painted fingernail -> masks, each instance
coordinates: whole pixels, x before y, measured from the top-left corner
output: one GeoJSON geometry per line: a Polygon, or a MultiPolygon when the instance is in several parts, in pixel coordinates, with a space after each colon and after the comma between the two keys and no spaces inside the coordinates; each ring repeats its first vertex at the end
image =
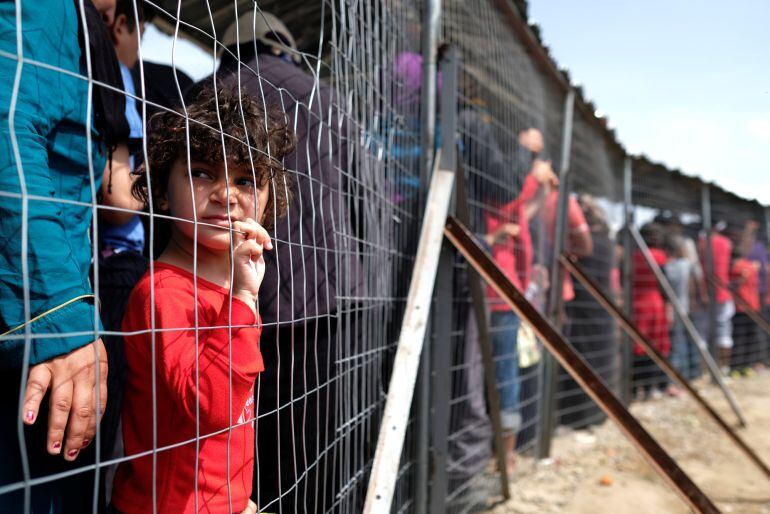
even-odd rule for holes
{"type": "Polygon", "coordinates": [[[82,447],[86,447],[91,442],[90,439],[84,439],[82,443],[82,447]]]}
{"type": "Polygon", "coordinates": [[[72,449],[67,453],[68,457],[73,458],[79,453],[79,450],[75,449],[72,449]]]}
{"type": "Polygon", "coordinates": [[[58,450],[61,446],[61,442],[59,441],[55,441],[52,446],[54,448],[52,449],[58,450]]]}
{"type": "Polygon", "coordinates": [[[26,421],[31,423],[34,419],[34,411],[30,410],[28,410],[25,415],[25,419],[26,421]]]}

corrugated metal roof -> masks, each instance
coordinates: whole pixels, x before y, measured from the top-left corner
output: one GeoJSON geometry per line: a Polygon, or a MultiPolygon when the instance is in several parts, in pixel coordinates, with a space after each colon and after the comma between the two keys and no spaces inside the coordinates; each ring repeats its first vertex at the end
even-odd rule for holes
{"type": "MultiPolygon", "coordinates": [[[[187,38],[207,49],[213,48],[215,32],[220,40],[225,31],[235,18],[236,8],[232,0],[191,0],[179,2],[175,0],[154,0],[152,4],[145,4],[147,11],[157,16],[152,20],[160,29],[172,34],[176,24],[177,10],[179,5],[180,32],[187,38]]],[[[258,3],[258,9],[275,15],[283,21],[295,37],[300,50],[314,54],[318,52],[322,14],[324,19],[324,41],[328,41],[331,30],[331,9],[325,2],[319,1],[310,2],[301,0],[263,0],[258,3]]],[[[242,14],[256,3],[252,0],[238,0],[238,15],[242,14]]]]}

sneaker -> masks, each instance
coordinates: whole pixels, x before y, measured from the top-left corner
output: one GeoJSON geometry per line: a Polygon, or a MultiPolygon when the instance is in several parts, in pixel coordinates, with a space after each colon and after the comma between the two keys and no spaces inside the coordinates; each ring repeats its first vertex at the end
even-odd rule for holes
{"type": "Polygon", "coordinates": [[[666,389],[666,394],[671,397],[677,398],[682,396],[684,392],[684,391],[675,385],[670,383],[666,389]]]}
{"type": "Polygon", "coordinates": [[[662,391],[658,388],[653,388],[650,393],[650,398],[654,400],[658,400],[662,398],[663,398],[664,395],[662,391]]]}

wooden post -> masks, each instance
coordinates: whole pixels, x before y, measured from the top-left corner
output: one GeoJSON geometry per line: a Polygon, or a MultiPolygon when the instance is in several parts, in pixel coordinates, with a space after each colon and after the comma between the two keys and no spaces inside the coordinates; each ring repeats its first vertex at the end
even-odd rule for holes
{"type": "Polygon", "coordinates": [[[396,481],[425,333],[443,239],[443,229],[452,196],[455,175],[454,171],[435,169],[432,176],[405,312],[382,421],[363,512],[370,514],[389,514],[396,481]]]}

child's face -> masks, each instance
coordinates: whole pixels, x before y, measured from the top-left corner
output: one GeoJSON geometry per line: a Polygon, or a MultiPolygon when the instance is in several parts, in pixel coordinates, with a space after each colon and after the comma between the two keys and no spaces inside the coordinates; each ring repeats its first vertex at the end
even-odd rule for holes
{"type": "MultiPolygon", "coordinates": [[[[199,222],[197,239],[198,244],[215,251],[227,251],[230,247],[230,235],[228,217],[228,207],[231,222],[252,218],[262,223],[265,206],[268,200],[269,182],[260,188],[256,188],[251,168],[246,166],[229,165],[227,171],[229,182],[229,197],[224,163],[216,164],[192,161],[189,171],[184,159],[178,159],[172,167],[169,177],[167,199],[167,207],[171,216],[190,221],[195,219],[199,222]]],[[[191,241],[195,240],[194,224],[183,221],[174,221],[174,231],[191,241]]]]}

